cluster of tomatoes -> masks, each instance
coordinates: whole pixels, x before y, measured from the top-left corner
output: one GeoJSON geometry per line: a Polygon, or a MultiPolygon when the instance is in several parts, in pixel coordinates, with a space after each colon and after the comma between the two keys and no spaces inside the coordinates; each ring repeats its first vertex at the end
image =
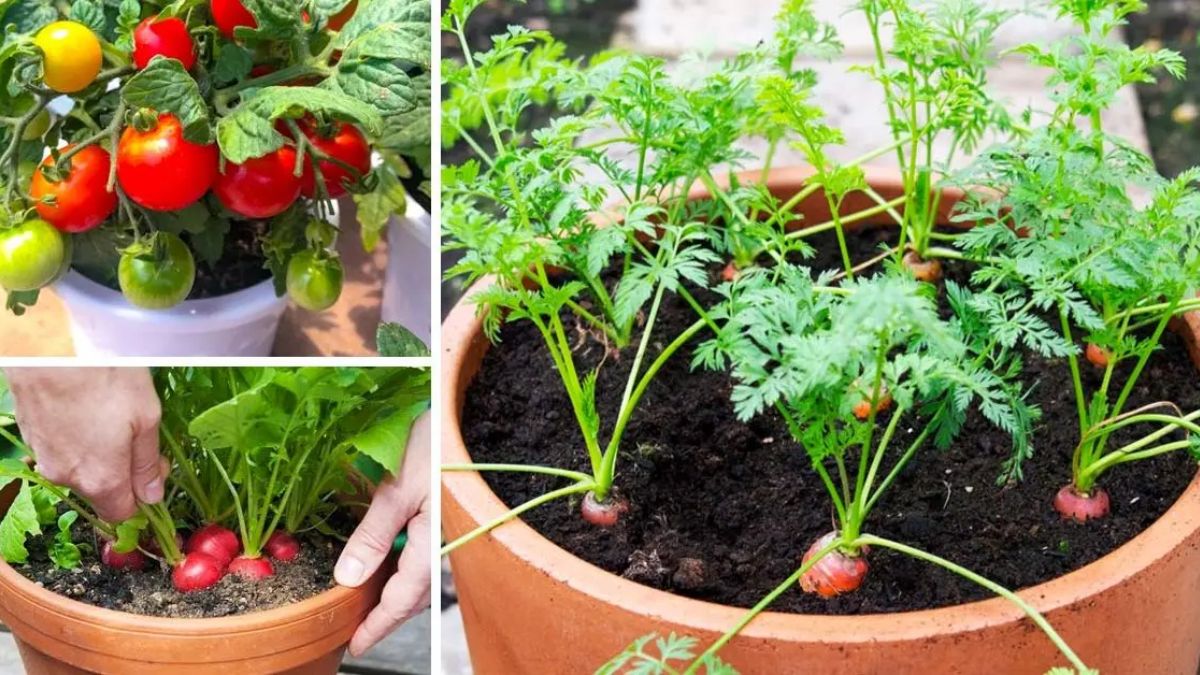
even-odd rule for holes
{"type": "MultiPolygon", "coordinates": [[[[296,121],[295,127],[307,138],[301,144],[282,122],[277,129],[292,141],[273,152],[240,164],[222,163],[217,144],[197,144],[185,138],[183,123],[174,115],[139,112],[125,128],[115,149],[115,159],[101,145],[67,146],[49,155],[34,174],[30,190],[39,217],[0,232],[0,285],[11,291],[32,291],[54,282],[69,265],[70,241],[62,235],[87,232],[100,226],[116,212],[120,199],[110,181],[115,160],[115,178],[125,196],[146,211],[176,212],[198,202],[211,191],[230,213],[249,219],[270,219],[288,210],[301,196],[312,200],[323,194],[334,200],[346,194],[348,184],[371,169],[371,148],[361,131],[348,123],[321,124],[311,116],[296,121]],[[311,148],[300,166],[297,145],[311,148]],[[317,185],[318,171],[322,179],[323,191],[317,185]],[[315,169],[313,155],[320,157],[315,169]]],[[[135,305],[156,310],[171,307],[186,299],[195,279],[195,264],[189,248],[175,235],[158,231],[149,250],[125,253],[117,271],[123,294],[135,305]]],[[[49,88],[66,95],[87,89],[99,75],[103,59],[99,40],[85,25],[61,20],[40,30],[34,41],[44,54],[44,82],[49,88]]],[[[295,302],[316,312],[330,307],[340,295],[343,271],[335,256],[315,249],[295,255],[289,264],[287,286],[295,302]]],[[[190,70],[197,63],[196,45],[182,19],[150,17],[139,23],[134,33],[133,65],[144,70],[156,56],[174,59],[190,70]]],[[[211,16],[222,33],[233,40],[235,28],[257,26],[253,15],[237,0],[210,0],[211,16]]],[[[329,24],[338,30],[356,9],[355,1],[329,24]]]]}

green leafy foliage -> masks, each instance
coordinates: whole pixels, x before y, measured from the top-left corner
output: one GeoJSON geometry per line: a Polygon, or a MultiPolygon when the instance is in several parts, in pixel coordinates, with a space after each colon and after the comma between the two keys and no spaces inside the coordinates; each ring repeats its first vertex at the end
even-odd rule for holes
{"type": "Polygon", "coordinates": [[[380,326],[377,338],[380,356],[393,358],[412,357],[428,357],[430,353],[429,347],[411,331],[401,325],[392,323],[385,323],[380,326]]]}
{"type": "Polygon", "coordinates": [[[214,498],[232,497],[248,555],[254,555],[278,525],[293,531],[323,520],[336,506],[328,501],[329,495],[355,492],[353,464],[361,454],[390,474],[398,471],[413,421],[429,407],[429,372],[415,369],[310,369],[231,369],[209,372],[186,369],[161,371],[156,377],[170,391],[163,399],[166,419],[189,420],[185,430],[171,425],[171,432],[193,438],[204,462],[188,457],[191,473],[184,487],[198,504],[209,508],[214,498]],[[209,485],[221,487],[213,493],[206,492],[209,485]]]}
{"type": "MultiPolygon", "coordinates": [[[[624,651],[602,666],[596,671],[597,675],[677,675],[695,656],[696,639],[671,633],[668,637],[663,637],[653,634],[638,638],[624,651]]],[[[698,672],[707,675],[737,675],[738,671],[715,656],[704,656],[698,672]]]]}

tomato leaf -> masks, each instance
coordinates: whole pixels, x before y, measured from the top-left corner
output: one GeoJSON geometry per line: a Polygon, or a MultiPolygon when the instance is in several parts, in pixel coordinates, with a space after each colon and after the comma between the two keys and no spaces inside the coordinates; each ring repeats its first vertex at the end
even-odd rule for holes
{"type": "Polygon", "coordinates": [[[385,323],[380,325],[377,335],[378,349],[380,356],[393,358],[414,357],[430,357],[429,347],[411,331],[402,325],[391,323],[385,323]]]}
{"type": "Polygon", "coordinates": [[[324,83],[323,87],[340,92],[359,100],[370,101],[386,116],[405,114],[416,107],[417,96],[412,78],[396,61],[378,58],[345,58],[340,62],[336,75],[324,83]]]}
{"type": "Polygon", "coordinates": [[[251,71],[253,67],[253,57],[251,53],[239,45],[225,43],[221,46],[212,73],[214,80],[221,84],[228,84],[246,77],[251,71]]]}
{"type": "Polygon", "coordinates": [[[213,136],[207,106],[197,83],[177,60],[157,56],[147,68],[129,79],[122,88],[122,95],[128,105],[135,108],[150,108],[160,112],[172,113],[178,117],[183,125],[185,138],[194,143],[207,144],[212,142],[213,136]]]}
{"type": "Polygon", "coordinates": [[[231,114],[221,119],[217,127],[217,138],[223,154],[231,162],[238,163],[270,153],[284,145],[285,139],[275,128],[275,120],[285,117],[296,117],[304,111],[319,113],[338,119],[355,122],[370,136],[377,136],[382,128],[382,118],[378,110],[368,103],[342,93],[314,87],[270,87],[259,90],[231,114]]]}
{"type": "Polygon", "coordinates": [[[381,27],[391,24],[399,34],[396,39],[400,42],[417,46],[429,46],[431,38],[431,9],[429,0],[365,0],[350,20],[339,34],[335,44],[344,51],[354,42],[367,33],[381,27]]]}
{"type": "Polygon", "coordinates": [[[374,172],[379,180],[373,191],[365,194],[354,194],[353,198],[358,208],[358,219],[362,227],[363,246],[369,251],[374,249],[392,218],[404,214],[407,203],[407,195],[395,171],[388,164],[374,172]]]}

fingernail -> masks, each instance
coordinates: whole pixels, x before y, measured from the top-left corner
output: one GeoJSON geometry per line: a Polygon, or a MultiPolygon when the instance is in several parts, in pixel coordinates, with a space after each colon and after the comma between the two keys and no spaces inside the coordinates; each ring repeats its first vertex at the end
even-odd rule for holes
{"type": "Polygon", "coordinates": [[[358,586],[362,582],[362,578],[364,571],[364,564],[359,560],[351,556],[342,556],[336,565],[334,573],[336,581],[343,586],[354,587],[358,586]]]}
{"type": "Polygon", "coordinates": [[[164,485],[161,479],[157,478],[145,484],[144,492],[147,502],[152,503],[156,503],[162,500],[164,496],[164,485]]]}

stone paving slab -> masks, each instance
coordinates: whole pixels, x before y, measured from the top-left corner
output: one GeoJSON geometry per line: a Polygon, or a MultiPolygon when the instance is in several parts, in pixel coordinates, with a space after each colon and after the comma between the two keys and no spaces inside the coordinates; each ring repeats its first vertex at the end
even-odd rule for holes
{"type": "MultiPolygon", "coordinates": [[[[622,29],[616,40],[618,46],[636,48],[639,52],[672,57],[699,50],[725,55],[755,44],[774,33],[774,17],[783,3],[779,0],[640,0],[638,7],[621,18],[622,29]]],[[[873,45],[868,25],[860,12],[852,10],[857,3],[849,0],[815,0],[814,11],[818,18],[836,27],[849,57],[873,55],[873,45]]],[[[1005,23],[996,36],[997,47],[1004,50],[1029,42],[1045,43],[1070,34],[1072,27],[1042,10],[1042,15],[1022,14],[1005,23]]],[[[1029,6],[1028,0],[992,0],[988,4],[995,9],[1018,10],[1029,6]]],[[[891,45],[885,35],[885,46],[891,45]]]]}
{"type": "MultiPolygon", "coordinates": [[[[441,613],[441,639],[442,675],[472,675],[473,671],[466,647],[466,642],[460,606],[456,604],[441,613]]],[[[1,671],[0,675],[8,675],[1,671]]]]}

